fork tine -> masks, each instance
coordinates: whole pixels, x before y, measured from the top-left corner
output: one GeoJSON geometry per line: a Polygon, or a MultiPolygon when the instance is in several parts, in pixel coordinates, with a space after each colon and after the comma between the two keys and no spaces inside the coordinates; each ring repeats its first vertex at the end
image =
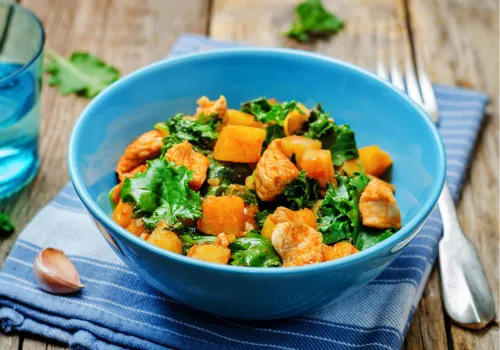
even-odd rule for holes
{"type": "Polygon", "coordinates": [[[405,91],[405,86],[402,75],[401,70],[398,63],[398,57],[397,53],[399,44],[398,28],[395,24],[391,29],[389,33],[390,39],[390,71],[392,83],[394,85],[401,90],[405,91]]]}
{"type": "Polygon", "coordinates": [[[383,23],[381,23],[377,26],[376,37],[376,60],[377,58],[376,66],[377,74],[380,78],[385,80],[389,80],[389,75],[385,65],[384,44],[384,40],[386,33],[383,23]]]}
{"type": "Polygon", "coordinates": [[[417,52],[416,57],[417,68],[418,74],[418,78],[420,85],[421,90],[424,103],[424,107],[431,118],[433,122],[437,124],[439,120],[438,109],[436,98],[432,84],[427,74],[423,64],[421,56],[417,52]]]}
{"type": "MultiPolygon", "coordinates": [[[[404,40],[404,55],[405,73],[406,83],[408,94],[417,104],[423,105],[423,101],[421,96],[418,82],[413,63],[411,59],[411,50],[410,45],[408,40],[404,40]]],[[[407,39],[406,34],[402,38],[407,39]]]]}

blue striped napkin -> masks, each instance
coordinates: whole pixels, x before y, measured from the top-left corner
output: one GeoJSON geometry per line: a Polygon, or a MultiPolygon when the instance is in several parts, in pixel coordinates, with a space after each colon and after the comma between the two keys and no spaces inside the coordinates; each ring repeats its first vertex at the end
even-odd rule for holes
{"type": "MultiPolygon", "coordinates": [[[[436,211],[415,239],[379,277],[356,294],[344,299],[343,303],[308,314],[281,321],[252,322],[232,320],[213,316],[194,310],[158,293],[144,282],[117,257],[95,227],[72,187],[68,184],[54,200],[41,210],[21,234],[0,272],[0,310],[1,326],[4,331],[28,332],[57,340],[81,349],[114,349],[123,348],[146,349],[181,348],[210,349],[239,348],[313,349],[324,348],[347,349],[391,349],[400,348],[436,257],[438,244],[441,234],[441,220],[436,211]],[[76,265],[86,286],[80,294],[67,296],[50,295],[37,288],[32,277],[32,264],[38,252],[48,246],[64,250],[76,265]]],[[[446,147],[448,169],[447,177],[453,196],[457,199],[482,121],[488,97],[481,93],[453,87],[435,86],[441,117],[440,131],[446,147]]],[[[171,56],[212,48],[229,47],[235,44],[216,42],[204,37],[186,34],[173,47],[171,56]]]]}

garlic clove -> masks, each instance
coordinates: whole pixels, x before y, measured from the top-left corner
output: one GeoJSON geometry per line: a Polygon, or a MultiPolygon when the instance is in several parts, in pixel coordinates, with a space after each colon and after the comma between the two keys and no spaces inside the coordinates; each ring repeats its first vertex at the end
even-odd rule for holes
{"type": "Polygon", "coordinates": [[[80,290],[85,286],[81,284],[78,272],[74,265],[64,253],[65,252],[52,248],[46,248],[40,252],[35,261],[33,267],[33,272],[35,281],[42,290],[55,294],[69,294],[80,290]]]}

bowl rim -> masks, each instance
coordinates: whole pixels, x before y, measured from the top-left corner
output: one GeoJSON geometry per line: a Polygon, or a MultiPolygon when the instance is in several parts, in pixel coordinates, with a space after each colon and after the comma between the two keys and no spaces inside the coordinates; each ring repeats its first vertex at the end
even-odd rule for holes
{"type": "Polygon", "coordinates": [[[382,251],[393,248],[411,236],[417,228],[423,224],[434,208],[441,193],[445,181],[446,163],[444,146],[436,126],[424,110],[404,93],[393,85],[365,69],[344,61],[315,53],[285,48],[227,48],[193,53],[171,58],[166,58],[143,67],[121,78],[103,91],[86,106],[73,126],[68,145],[68,167],[70,178],[78,195],[90,214],[96,218],[109,229],[116,233],[123,239],[144,249],[168,259],[194,266],[232,273],[247,273],[261,275],[282,275],[299,274],[327,269],[340,268],[357,263],[361,263],[372,258],[382,251]],[[98,102],[106,97],[109,91],[119,88],[121,84],[157,68],[166,68],[181,63],[188,63],[193,60],[218,58],[232,55],[236,57],[243,54],[251,55],[292,56],[298,59],[327,62],[358,73],[376,81],[384,87],[393,91],[416,110],[427,126],[436,144],[438,152],[436,155],[440,164],[437,169],[436,180],[431,189],[430,193],[419,212],[405,225],[393,235],[381,242],[367,249],[341,259],[321,263],[289,268],[275,268],[245,267],[210,263],[165,250],[153,245],[130,233],[113,221],[97,204],[92,198],[83,184],[82,177],[77,167],[76,152],[77,147],[76,142],[83,122],[98,102]]]}

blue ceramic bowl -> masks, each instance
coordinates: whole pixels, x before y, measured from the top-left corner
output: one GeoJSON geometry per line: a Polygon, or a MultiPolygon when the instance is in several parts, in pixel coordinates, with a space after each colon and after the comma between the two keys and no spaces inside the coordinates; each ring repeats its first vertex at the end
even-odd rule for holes
{"type": "Polygon", "coordinates": [[[197,309],[229,317],[248,319],[267,319],[287,317],[307,312],[337,301],[342,297],[359,289],[379,275],[417,233],[435,206],[443,185],[445,174],[445,158],[443,145],[436,129],[427,115],[404,94],[367,71],[346,63],[314,54],[282,49],[235,49],[200,53],[162,61],[146,67],[116,82],[88,105],[75,125],[69,143],[69,172],[76,191],[101,230],[125,262],[152,285],[164,293],[197,309]],[[293,268],[250,268],[213,264],[175,254],[152,245],[131,234],[113,222],[106,193],[117,183],[114,168],[125,147],[140,134],[179,112],[193,114],[197,97],[205,95],[214,100],[221,94],[226,96],[231,108],[239,108],[241,102],[261,96],[275,97],[282,101],[294,99],[310,107],[320,101],[338,123],[349,123],[354,131],[359,146],[378,144],[393,157],[392,179],[403,218],[403,228],[391,237],[369,249],[337,261],[293,268]]]}

